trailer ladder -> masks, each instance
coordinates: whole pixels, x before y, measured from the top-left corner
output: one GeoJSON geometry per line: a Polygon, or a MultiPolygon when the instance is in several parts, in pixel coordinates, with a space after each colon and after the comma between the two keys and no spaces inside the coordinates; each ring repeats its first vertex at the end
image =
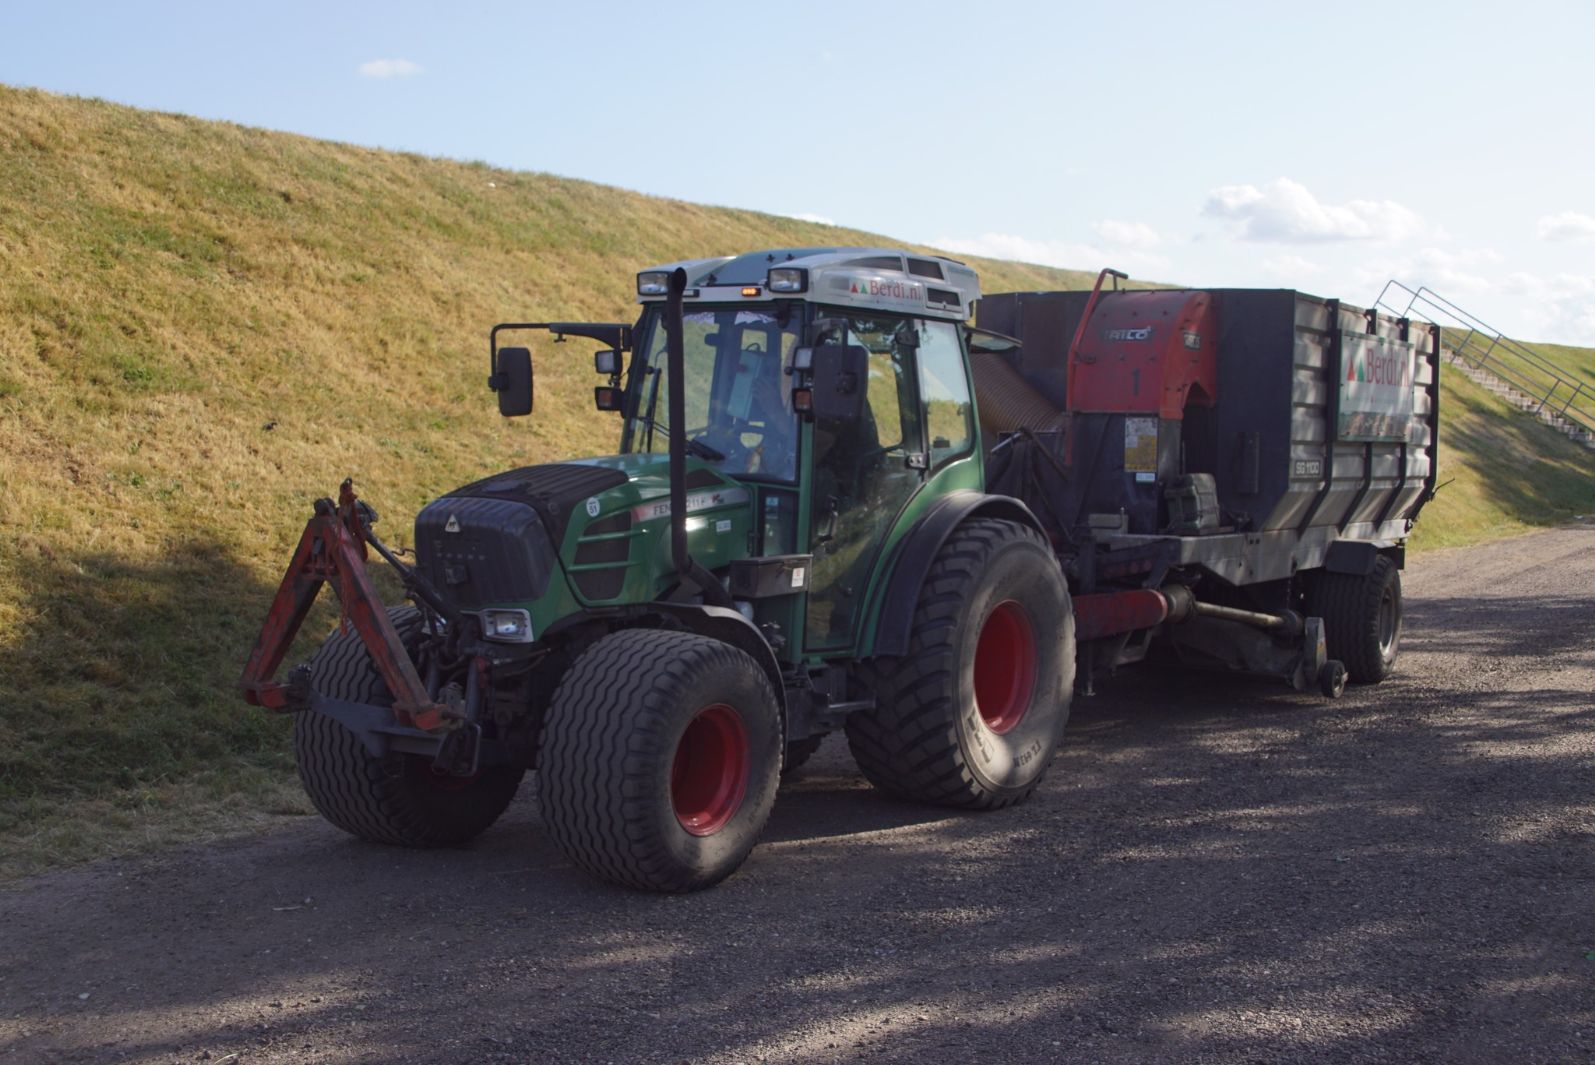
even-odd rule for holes
{"type": "Polygon", "coordinates": [[[1402,318],[1419,318],[1441,326],[1443,355],[1471,380],[1587,447],[1595,450],[1595,383],[1555,363],[1543,353],[1526,344],[1507,337],[1427,287],[1411,288],[1395,280],[1388,281],[1375,305],[1402,318]]]}

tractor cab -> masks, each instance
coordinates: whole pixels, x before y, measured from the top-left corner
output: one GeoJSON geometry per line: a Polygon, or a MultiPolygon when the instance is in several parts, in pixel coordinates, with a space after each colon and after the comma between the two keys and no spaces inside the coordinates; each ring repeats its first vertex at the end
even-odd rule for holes
{"type": "Polygon", "coordinates": [[[686,272],[682,303],[687,453],[716,471],[745,483],[756,494],[752,556],[809,555],[812,559],[800,649],[813,653],[851,649],[868,638],[864,609],[883,554],[917,495],[932,481],[976,488],[979,441],[961,329],[980,293],[975,273],[957,262],[879,249],[836,248],[780,250],[662,265],[638,273],[636,290],[643,308],[623,401],[622,452],[664,454],[670,437],[662,424],[667,402],[668,280],[676,268],[686,272]]]}

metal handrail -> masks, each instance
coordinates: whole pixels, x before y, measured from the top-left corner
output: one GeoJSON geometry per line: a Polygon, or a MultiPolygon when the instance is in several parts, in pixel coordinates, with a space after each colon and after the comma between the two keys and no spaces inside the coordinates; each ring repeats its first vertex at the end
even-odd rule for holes
{"type": "Polygon", "coordinates": [[[1595,383],[1586,382],[1526,345],[1511,339],[1426,286],[1413,289],[1393,279],[1386,284],[1375,304],[1403,318],[1417,317],[1441,326],[1446,333],[1457,334],[1467,330],[1458,342],[1453,335],[1449,347],[1473,369],[1485,370],[1536,402],[1534,414],[1549,410],[1595,434],[1595,383]],[[1387,299],[1393,288],[1397,293],[1394,303],[1387,299]],[[1404,293],[1406,307],[1397,307],[1404,293]]]}

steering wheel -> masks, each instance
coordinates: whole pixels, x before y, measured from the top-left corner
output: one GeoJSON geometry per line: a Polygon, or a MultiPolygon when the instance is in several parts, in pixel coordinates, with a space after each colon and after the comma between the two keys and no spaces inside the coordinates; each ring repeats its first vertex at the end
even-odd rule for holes
{"type": "Polygon", "coordinates": [[[690,439],[690,443],[717,453],[721,457],[710,461],[723,462],[737,468],[745,469],[752,450],[740,440],[741,433],[734,430],[727,436],[721,437],[717,431],[706,428],[690,439]]]}

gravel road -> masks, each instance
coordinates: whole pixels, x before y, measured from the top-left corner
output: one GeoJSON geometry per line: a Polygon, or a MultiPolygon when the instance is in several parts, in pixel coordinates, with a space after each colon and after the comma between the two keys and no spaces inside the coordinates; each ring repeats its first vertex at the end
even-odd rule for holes
{"type": "Polygon", "coordinates": [[[592,883],[563,860],[541,830],[528,786],[506,820],[466,851],[408,852],[357,843],[315,820],[260,837],[46,875],[0,894],[0,1062],[731,1062],[1332,1061],[1595,1062],[1595,524],[1420,557],[1407,571],[1408,629],[1398,676],[1334,702],[1227,677],[1123,675],[1080,701],[1047,782],[1026,806],[967,816],[897,804],[871,792],[834,736],[801,781],[783,791],[764,842],[742,871],[716,890],[689,897],[651,897],[592,883]]]}

